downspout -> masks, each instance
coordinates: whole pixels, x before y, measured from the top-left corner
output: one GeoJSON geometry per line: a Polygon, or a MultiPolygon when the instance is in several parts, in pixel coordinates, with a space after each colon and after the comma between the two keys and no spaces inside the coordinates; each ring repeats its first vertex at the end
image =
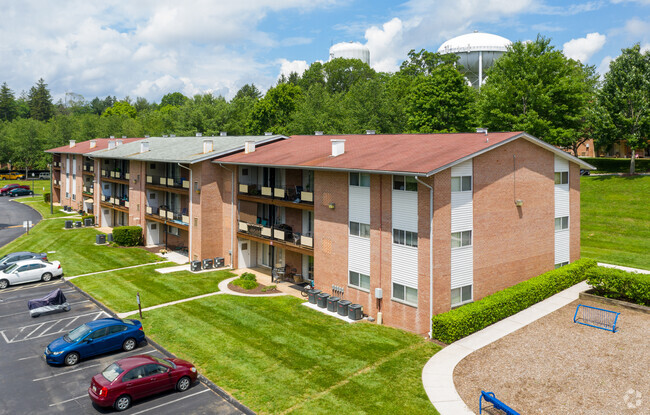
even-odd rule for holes
{"type": "Polygon", "coordinates": [[[192,200],[193,192],[192,185],[193,181],[192,176],[192,169],[181,164],[182,163],[177,163],[179,167],[189,170],[190,174],[190,180],[189,203],[189,214],[190,222],[188,225],[189,232],[188,237],[189,241],[188,242],[188,258],[191,263],[192,259],[192,220],[192,200]]]}
{"type": "Polygon", "coordinates": [[[429,188],[430,198],[430,225],[429,246],[430,250],[429,255],[429,263],[430,271],[429,269],[430,289],[430,298],[429,302],[430,314],[429,322],[428,322],[430,330],[429,331],[429,337],[432,338],[432,329],[433,305],[433,241],[433,188],[429,185],[420,180],[418,176],[415,176],[416,181],[429,188]]]}
{"type": "Polygon", "coordinates": [[[50,214],[53,214],[53,168],[54,158],[54,154],[52,154],[52,162],[50,165],[50,214]]]}
{"type": "Polygon", "coordinates": [[[234,264],[234,228],[235,224],[234,215],[234,171],[226,167],[221,163],[218,163],[221,167],[231,172],[231,231],[231,248],[229,253],[230,255],[230,265],[231,269],[234,269],[233,262],[234,264]]]}

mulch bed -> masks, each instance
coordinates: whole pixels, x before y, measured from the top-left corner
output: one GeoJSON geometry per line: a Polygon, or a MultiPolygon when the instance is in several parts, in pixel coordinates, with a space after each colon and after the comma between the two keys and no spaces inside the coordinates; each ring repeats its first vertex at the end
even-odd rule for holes
{"type": "Polygon", "coordinates": [[[616,306],[606,306],[582,298],[469,355],[458,364],[454,371],[454,382],[458,392],[464,401],[475,413],[479,412],[479,396],[481,390],[494,392],[497,398],[522,414],[648,414],[650,406],[650,381],[648,375],[650,360],[648,337],[650,330],[650,319],[647,314],[616,306]],[[616,333],[573,323],[573,315],[578,304],[584,304],[620,312],[616,333]]]}
{"type": "Polygon", "coordinates": [[[229,283],[228,288],[236,292],[247,294],[263,295],[281,293],[276,288],[268,290],[264,292],[262,290],[267,286],[260,284],[256,288],[248,290],[236,285],[229,283]]]}

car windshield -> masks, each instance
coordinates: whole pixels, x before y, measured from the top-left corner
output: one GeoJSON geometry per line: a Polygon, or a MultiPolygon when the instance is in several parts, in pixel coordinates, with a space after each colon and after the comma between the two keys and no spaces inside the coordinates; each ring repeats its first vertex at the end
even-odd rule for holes
{"type": "Polygon", "coordinates": [[[124,324],[131,325],[135,325],[135,323],[130,319],[121,319],[121,320],[124,324]]]}
{"type": "Polygon", "coordinates": [[[116,363],[114,363],[110,365],[101,373],[103,377],[109,381],[110,382],[112,382],[125,370],[116,363]]]}
{"type": "Polygon", "coordinates": [[[10,256],[6,255],[1,258],[0,259],[0,264],[2,264],[6,262],[9,258],[9,257],[10,256]]]}
{"type": "Polygon", "coordinates": [[[12,272],[19,266],[15,263],[9,266],[5,269],[2,271],[7,274],[12,272]]]}
{"type": "Polygon", "coordinates": [[[64,336],[64,340],[68,341],[69,342],[75,342],[87,335],[91,330],[90,329],[86,324],[84,324],[74,329],[64,336]]]}
{"type": "Polygon", "coordinates": [[[166,359],[164,359],[152,356],[152,358],[158,362],[159,363],[166,366],[171,367],[174,369],[176,369],[176,365],[172,362],[166,359]]]}

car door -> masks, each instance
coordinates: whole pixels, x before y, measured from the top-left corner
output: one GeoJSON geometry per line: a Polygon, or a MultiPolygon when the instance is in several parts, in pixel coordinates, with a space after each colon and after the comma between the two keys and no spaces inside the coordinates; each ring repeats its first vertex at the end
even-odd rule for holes
{"type": "Polygon", "coordinates": [[[114,325],[108,327],[108,331],[104,341],[106,347],[106,351],[119,350],[122,346],[124,340],[125,334],[127,327],[123,325],[114,325]]]}
{"type": "Polygon", "coordinates": [[[87,357],[103,353],[103,347],[102,338],[106,336],[107,331],[107,327],[103,327],[95,330],[90,333],[81,341],[79,351],[83,357],[87,357]]]}
{"type": "Polygon", "coordinates": [[[125,387],[125,391],[134,399],[138,399],[150,395],[149,389],[150,387],[149,380],[146,376],[146,372],[145,365],[143,365],[132,369],[123,376],[122,381],[125,387]]]}
{"type": "Polygon", "coordinates": [[[162,365],[158,364],[147,364],[145,368],[149,386],[149,394],[153,394],[168,390],[172,387],[172,382],[170,369],[162,365]]]}
{"type": "Polygon", "coordinates": [[[16,283],[20,284],[25,283],[31,281],[33,271],[32,264],[27,264],[19,266],[16,270],[13,271],[13,278],[16,283]]]}
{"type": "Polygon", "coordinates": [[[35,264],[31,264],[30,273],[30,281],[38,281],[43,277],[41,276],[45,273],[45,269],[46,265],[42,263],[37,263],[35,264]]]}

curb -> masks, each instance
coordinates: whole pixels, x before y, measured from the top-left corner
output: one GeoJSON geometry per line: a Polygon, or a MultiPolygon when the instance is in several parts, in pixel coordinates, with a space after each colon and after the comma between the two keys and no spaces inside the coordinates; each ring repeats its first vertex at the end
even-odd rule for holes
{"type": "Polygon", "coordinates": [[[604,297],[590,293],[587,291],[579,293],[579,298],[582,299],[591,300],[602,304],[619,306],[627,309],[644,313],[650,314],[650,307],[645,306],[624,301],[616,299],[604,297]]]}
{"type": "MultiPolygon", "coordinates": [[[[249,415],[255,415],[256,413],[227,393],[227,392],[199,373],[198,376],[199,381],[203,383],[211,390],[231,405],[244,414],[249,415]]],[[[64,283],[71,287],[88,299],[109,315],[115,318],[118,318],[116,313],[111,310],[100,302],[75,285],[65,279],[64,283]]],[[[145,335],[146,342],[157,349],[166,356],[172,358],[176,358],[176,356],[158,343],[151,339],[149,336],[145,335]]]]}

